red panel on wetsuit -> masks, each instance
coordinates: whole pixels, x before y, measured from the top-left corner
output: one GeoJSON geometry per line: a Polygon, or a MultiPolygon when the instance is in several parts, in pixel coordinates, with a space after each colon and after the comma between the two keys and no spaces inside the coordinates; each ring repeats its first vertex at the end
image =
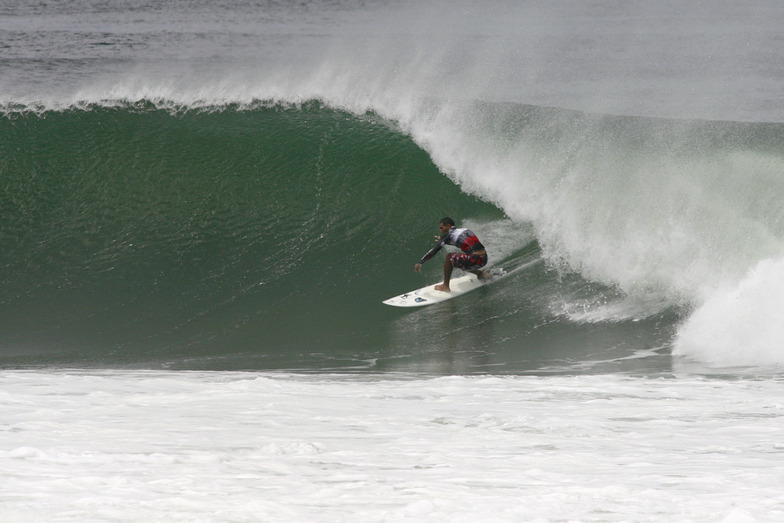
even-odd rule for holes
{"type": "Polygon", "coordinates": [[[475,235],[467,238],[466,238],[461,247],[461,248],[464,252],[468,252],[472,249],[470,248],[479,242],[479,238],[475,235]]]}

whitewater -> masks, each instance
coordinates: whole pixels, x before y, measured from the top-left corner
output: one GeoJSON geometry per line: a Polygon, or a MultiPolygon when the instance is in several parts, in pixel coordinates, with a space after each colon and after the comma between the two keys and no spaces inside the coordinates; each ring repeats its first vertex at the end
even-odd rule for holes
{"type": "Polygon", "coordinates": [[[665,2],[407,2],[134,2],[4,3],[0,10],[0,462],[4,471],[0,516],[3,521],[769,521],[783,519],[784,338],[784,124],[781,41],[784,13],[776,1],[755,0],[742,5],[665,2]],[[444,214],[472,228],[510,277],[445,305],[409,314],[383,308],[380,300],[439,278],[438,262],[421,276],[411,271],[444,214]]]}
{"type": "Polygon", "coordinates": [[[3,521],[724,521],[774,521],[784,516],[781,420],[784,413],[781,382],[774,380],[718,380],[687,377],[640,379],[620,375],[548,378],[377,376],[219,373],[97,372],[2,372],[3,423],[0,456],[5,478],[0,511],[3,521]]]}

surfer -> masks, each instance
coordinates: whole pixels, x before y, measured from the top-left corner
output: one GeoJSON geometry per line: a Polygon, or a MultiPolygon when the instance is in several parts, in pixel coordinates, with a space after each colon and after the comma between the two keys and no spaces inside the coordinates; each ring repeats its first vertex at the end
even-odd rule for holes
{"type": "Polygon", "coordinates": [[[444,217],[439,224],[441,235],[435,237],[438,244],[426,253],[419,262],[415,264],[414,271],[419,272],[423,264],[431,258],[445,245],[454,245],[462,251],[447,255],[444,266],[444,283],[435,286],[435,290],[450,292],[449,284],[453,268],[458,268],[473,273],[481,279],[486,278],[486,274],[482,269],[487,263],[487,252],[475,234],[466,228],[458,228],[450,217],[444,217]]]}

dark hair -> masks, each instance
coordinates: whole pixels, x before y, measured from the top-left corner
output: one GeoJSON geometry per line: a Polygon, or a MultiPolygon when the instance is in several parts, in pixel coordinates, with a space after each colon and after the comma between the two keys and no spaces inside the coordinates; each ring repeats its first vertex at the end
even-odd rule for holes
{"type": "Polygon", "coordinates": [[[455,225],[455,223],[452,218],[448,217],[446,217],[442,219],[440,223],[450,226],[450,227],[455,225]]]}

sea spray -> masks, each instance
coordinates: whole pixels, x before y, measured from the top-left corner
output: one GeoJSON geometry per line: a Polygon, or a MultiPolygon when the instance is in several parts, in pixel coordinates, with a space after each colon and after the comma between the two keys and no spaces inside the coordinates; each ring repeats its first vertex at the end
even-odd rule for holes
{"type": "Polygon", "coordinates": [[[729,286],[718,290],[706,300],[688,319],[680,329],[674,344],[673,355],[701,361],[715,367],[766,366],[784,367],[784,281],[784,259],[768,259],[758,263],[737,286],[729,286]]]}
{"type": "Polygon", "coordinates": [[[614,117],[508,104],[471,104],[443,109],[438,116],[410,125],[414,137],[464,190],[494,202],[516,221],[533,223],[546,257],[554,264],[574,269],[588,278],[620,287],[625,293],[667,296],[676,303],[697,301],[725,281],[736,281],[759,259],[777,254],[782,246],[784,227],[780,210],[773,202],[784,197],[784,179],[779,175],[784,164],[780,151],[770,150],[768,143],[783,132],[779,127],[614,117]]]}

